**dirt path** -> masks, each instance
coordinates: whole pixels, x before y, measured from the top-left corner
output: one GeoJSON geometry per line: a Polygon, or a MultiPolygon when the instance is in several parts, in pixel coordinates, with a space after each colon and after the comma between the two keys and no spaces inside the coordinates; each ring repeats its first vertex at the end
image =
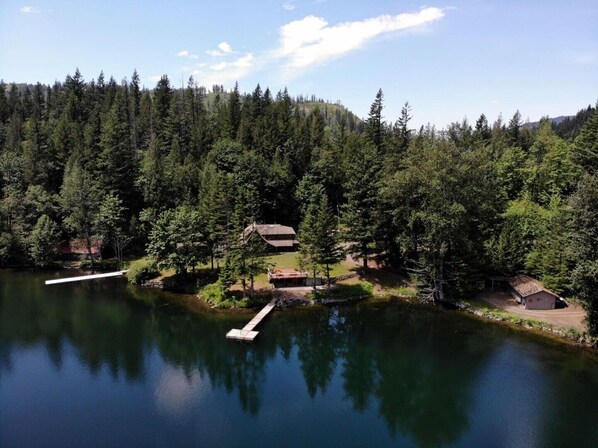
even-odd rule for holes
{"type": "Polygon", "coordinates": [[[565,308],[550,310],[528,310],[519,305],[509,294],[502,292],[485,292],[478,295],[478,298],[494,306],[524,317],[545,321],[554,325],[564,327],[572,327],[582,331],[586,330],[583,320],[585,317],[585,311],[579,305],[571,304],[565,308]]]}

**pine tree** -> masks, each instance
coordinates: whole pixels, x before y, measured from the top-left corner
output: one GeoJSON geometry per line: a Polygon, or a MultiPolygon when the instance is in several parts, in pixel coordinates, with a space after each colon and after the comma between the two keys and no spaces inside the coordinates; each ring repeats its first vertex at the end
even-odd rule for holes
{"type": "Polygon", "coordinates": [[[74,232],[77,237],[82,238],[85,242],[91,264],[93,269],[94,262],[92,254],[92,239],[95,234],[95,228],[96,218],[100,202],[100,192],[96,182],[92,175],[75,163],[65,174],[65,178],[60,192],[62,208],[65,214],[64,221],[67,226],[74,232]]]}
{"type": "Polygon", "coordinates": [[[492,133],[488,123],[487,117],[483,114],[481,114],[477,121],[476,120],[474,135],[475,138],[482,141],[487,141],[491,139],[492,133]]]}
{"type": "Polygon", "coordinates": [[[365,126],[365,136],[368,142],[372,144],[375,147],[379,154],[381,154],[383,140],[384,124],[382,120],[383,98],[383,93],[381,88],[376,95],[375,101],[372,103],[368,117],[365,126]]]}
{"type": "Polygon", "coordinates": [[[232,92],[229,94],[227,111],[228,115],[227,124],[227,128],[226,137],[232,140],[236,139],[238,130],[240,125],[241,117],[241,107],[240,96],[238,88],[238,83],[235,83],[235,86],[232,92]]]}
{"type": "Polygon", "coordinates": [[[243,187],[239,187],[236,192],[236,201],[231,220],[231,231],[228,236],[230,250],[227,257],[235,278],[241,279],[243,291],[243,298],[246,298],[247,288],[247,280],[249,280],[250,296],[254,297],[254,284],[255,276],[267,270],[267,264],[263,257],[266,252],[265,244],[257,233],[251,230],[251,226],[258,221],[259,199],[257,190],[251,183],[243,187]]]}
{"type": "Polygon", "coordinates": [[[100,146],[101,150],[97,162],[97,168],[101,187],[105,195],[111,193],[120,196],[126,208],[132,207],[133,182],[135,178],[135,165],[130,142],[130,130],[128,124],[127,111],[128,105],[119,90],[116,95],[112,106],[102,128],[100,146]]]}
{"type": "Polygon", "coordinates": [[[0,81],[0,125],[6,122],[11,114],[10,107],[7,100],[6,93],[6,84],[2,81],[0,81]]]}
{"type": "Polygon", "coordinates": [[[575,140],[573,146],[574,157],[577,163],[583,167],[589,173],[598,173],[598,108],[597,106],[591,116],[582,128],[579,135],[575,140]]]}
{"type": "Polygon", "coordinates": [[[376,148],[370,144],[361,144],[350,161],[345,186],[346,203],[343,209],[342,219],[347,227],[345,238],[350,245],[349,252],[362,259],[363,267],[367,269],[368,265],[368,259],[376,252],[375,243],[378,221],[378,212],[377,208],[379,195],[380,177],[380,162],[376,148]]]}
{"type": "Polygon", "coordinates": [[[299,239],[301,243],[300,252],[306,264],[310,267],[314,274],[314,293],[316,282],[316,272],[319,266],[323,268],[327,281],[328,289],[331,286],[330,275],[331,266],[341,261],[343,256],[338,239],[338,231],[336,218],[329,204],[327,195],[322,187],[315,189],[307,209],[306,214],[300,227],[299,234],[299,239]]]}
{"type": "Polygon", "coordinates": [[[154,132],[160,143],[160,146],[165,145],[166,147],[169,145],[170,141],[168,134],[167,121],[171,105],[171,101],[173,94],[168,77],[164,74],[155,86],[152,102],[153,107],[152,122],[152,127],[154,132]]]}
{"type": "Polygon", "coordinates": [[[228,232],[228,227],[232,212],[228,194],[230,187],[227,176],[218,172],[215,165],[210,163],[206,163],[201,173],[200,184],[199,213],[204,224],[204,230],[211,263],[211,268],[214,269],[214,262],[218,249],[222,249],[226,245],[228,232]]]}
{"type": "Polygon", "coordinates": [[[130,86],[130,105],[129,105],[131,125],[131,142],[132,148],[135,152],[141,146],[140,139],[139,120],[141,104],[141,100],[140,79],[136,69],[135,69],[132,76],[130,86]]]}
{"type": "Polygon", "coordinates": [[[511,119],[508,124],[507,130],[507,137],[510,144],[516,146],[521,146],[521,140],[522,138],[521,131],[523,123],[521,119],[521,115],[518,109],[511,119]]]}

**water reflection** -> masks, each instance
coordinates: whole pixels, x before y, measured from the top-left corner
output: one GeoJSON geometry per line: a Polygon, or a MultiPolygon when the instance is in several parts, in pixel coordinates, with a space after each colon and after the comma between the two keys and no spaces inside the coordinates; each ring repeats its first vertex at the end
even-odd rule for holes
{"type": "Polygon", "coordinates": [[[597,411],[595,399],[598,387],[595,358],[549,349],[537,351],[539,345],[532,341],[521,342],[521,347],[505,344],[512,336],[510,330],[483,327],[479,322],[398,304],[368,304],[339,308],[315,308],[279,311],[267,321],[256,344],[248,345],[224,340],[225,333],[251,317],[240,318],[227,314],[204,313],[193,315],[162,301],[156,291],[129,288],[122,282],[92,282],[44,288],[39,274],[0,272],[0,387],[4,375],[10,374],[13,358],[29,347],[43,345],[55,370],[60,371],[70,351],[94,378],[108,372],[111,377],[135,384],[151,383],[152,399],[158,412],[180,420],[208,410],[212,394],[220,389],[235,397],[244,413],[257,418],[265,406],[272,410],[272,400],[295,400],[294,412],[299,420],[308,407],[295,385],[279,385],[285,396],[271,396],[269,388],[294,369],[300,370],[307,398],[325,412],[337,412],[340,404],[330,402],[339,387],[341,399],[355,415],[374,415],[385,424],[389,435],[423,447],[484,441],[481,433],[501,429],[488,418],[482,423],[478,421],[489,395],[499,397],[500,410],[517,409],[520,415],[509,411],[510,430],[501,432],[500,443],[513,444],[505,435],[516,436],[516,441],[529,440],[533,426],[537,444],[549,446],[569,438],[575,446],[593,445],[598,436],[595,429],[590,429],[597,411]],[[516,374],[543,378],[531,389],[514,380],[516,374]],[[552,410],[548,413],[525,414],[538,406],[552,410]],[[528,364],[511,365],[523,356],[528,364]],[[155,355],[161,360],[155,373],[155,355]],[[514,434],[517,426],[523,433],[514,434]]]}

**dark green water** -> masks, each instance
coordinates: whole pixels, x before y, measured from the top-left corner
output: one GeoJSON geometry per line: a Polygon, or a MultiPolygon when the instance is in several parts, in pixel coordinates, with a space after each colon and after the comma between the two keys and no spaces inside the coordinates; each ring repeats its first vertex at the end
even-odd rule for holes
{"type": "Polygon", "coordinates": [[[228,329],[246,324],[252,314],[235,315],[204,310],[194,314],[163,300],[160,292],[131,288],[120,278],[45,287],[42,281],[51,275],[0,271],[0,447],[80,447],[91,446],[310,447],[446,446],[489,447],[598,447],[598,361],[595,355],[536,336],[451,313],[392,303],[376,303],[337,308],[316,308],[276,311],[262,326],[256,344],[250,345],[224,340],[228,329]]]}

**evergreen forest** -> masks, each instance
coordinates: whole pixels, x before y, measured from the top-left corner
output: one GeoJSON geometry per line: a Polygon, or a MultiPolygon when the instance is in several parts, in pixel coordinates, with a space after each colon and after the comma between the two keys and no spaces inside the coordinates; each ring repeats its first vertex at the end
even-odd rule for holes
{"type": "Polygon", "coordinates": [[[51,86],[0,83],[0,266],[51,266],[62,241],[82,240],[89,252],[98,244],[106,258],[128,259],[147,256],[183,275],[200,264],[220,265],[220,284],[249,280],[263,268],[258,251],[238,238],[249,223],[278,223],[295,227],[306,244],[302,250],[310,266],[335,264],[343,247],[366,263],[371,260],[409,276],[420,285],[421,296],[428,301],[451,301],[475,291],[488,275],[530,274],[560,295],[579,298],[586,304],[590,332],[598,334],[598,111],[588,105],[575,116],[553,124],[547,117],[534,125],[524,123],[519,112],[491,123],[483,114],[472,123],[459,119],[440,131],[429,125],[414,130],[410,125],[413,110],[406,102],[397,121],[385,122],[383,91],[373,92],[371,109],[363,121],[341,106],[259,87],[247,94],[213,85],[211,90],[198,86],[191,77],[186,87],[175,87],[164,75],[151,91],[142,87],[137,73],[120,82],[100,76],[87,82],[78,70],[51,86]]]}

